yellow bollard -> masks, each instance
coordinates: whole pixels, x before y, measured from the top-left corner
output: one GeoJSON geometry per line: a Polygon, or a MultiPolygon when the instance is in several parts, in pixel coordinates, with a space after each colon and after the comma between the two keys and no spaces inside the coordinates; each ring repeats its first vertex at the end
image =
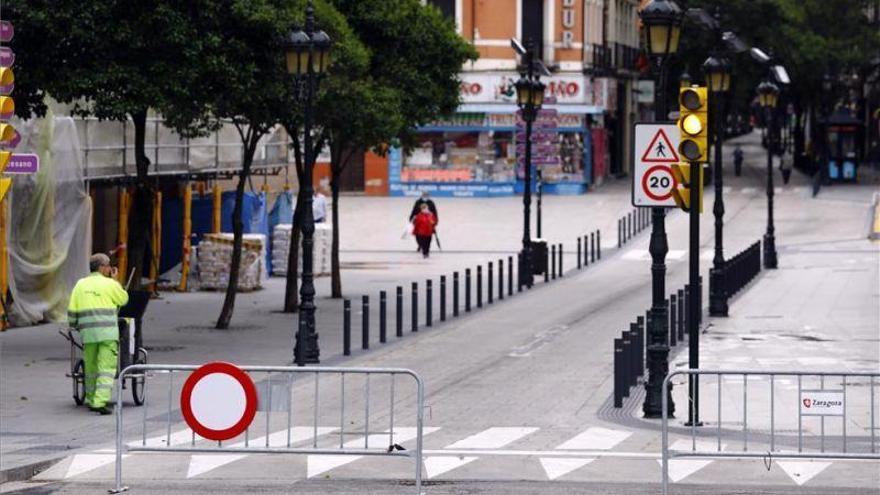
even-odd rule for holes
{"type": "Polygon", "coordinates": [[[130,191],[124,186],[120,188],[119,203],[118,230],[118,241],[117,246],[123,245],[127,246],[117,252],[117,266],[118,268],[117,279],[124,287],[127,282],[128,254],[128,225],[131,196],[130,191]]]}
{"type": "Polygon", "coordinates": [[[159,275],[158,271],[161,259],[162,212],[162,195],[161,191],[155,191],[153,201],[153,212],[151,238],[151,257],[149,278],[153,281],[151,284],[151,292],[156,293],[158,288],[156,281],[159,275]]]}
{"type": "Polygon", "coordinates": [[[182,252],[181,275],[180,283],[178,289],[180,291],[186,291],[187,287],[188,275],[190,268],[191,234],[192,228],[191,214],[192,192],[191,185],[187,182],[184,187],[183,196],[183,247],[182,252]]]}
{"type": "Polygon", "coordinates": [[[212,190],[212,233],[217,234],[221,232],[221,221],[222,199],[222,194],[220,186],[216,181],[212,190]]]}

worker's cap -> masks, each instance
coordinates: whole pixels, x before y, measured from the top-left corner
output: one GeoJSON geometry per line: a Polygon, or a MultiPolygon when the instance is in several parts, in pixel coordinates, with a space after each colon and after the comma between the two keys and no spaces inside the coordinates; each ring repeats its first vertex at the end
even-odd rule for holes
{"type": "Polygon", "coordinates": [[[110,265],[110,257],[103,253],[95,253],[90,258],[90,271],[93,272],[97,271],[101,267],[110,265]]]}

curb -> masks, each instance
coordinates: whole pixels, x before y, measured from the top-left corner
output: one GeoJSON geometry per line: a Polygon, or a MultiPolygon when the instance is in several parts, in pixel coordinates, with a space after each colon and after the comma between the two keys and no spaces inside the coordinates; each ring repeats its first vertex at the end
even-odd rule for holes
{"type": "Polygon", "coordinates": [[[0,485],[10,482],[26,481],[43,471],[62,461],[66,457],[62,456],[53,459],[37,461],[8,469],[0,470],[0,485]]]}

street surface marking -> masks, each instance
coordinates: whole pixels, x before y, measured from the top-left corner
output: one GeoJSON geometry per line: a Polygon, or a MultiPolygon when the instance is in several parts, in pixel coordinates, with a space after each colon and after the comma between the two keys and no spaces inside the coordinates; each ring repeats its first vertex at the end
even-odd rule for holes
{"type": "Polygon", "coordinates": [[[803,485],[815,476],[831,465],[831,462],[809,461],[778,461],[776,462],[791,479],[799,486],[803,485]]]}
{"type": "Polygon", "coordinates": [[[556,447],[559,450],[585,450],[589,449],[600,450],[609,450],[633,434],[632,432],[595,427],[592,427],[556,447]]]}
{"type": "Polygon", "coordinates": [[[516,347],[509,353],[508,357],[528,357],[535,351],[540,349],[550,342],[557,336],[569,328],[567,325],[557,325],[555,326],[537,333],[530,341],[525,344],[516,347]]]}
{"type": "Polygon", "coordinates": [[[746,194],[753,194],[757,193],[756,188],[750,187],[746,187],[741,190],[741,193],[746,194]]]}
{"type": "MultiPolygon", "coordinates": [[[[316,454],[307,456],[307,477],[311,478],[338,467],[354,462],[363,456],[357,455],[334,455],[316,454]]],[[[390,432],[376,434],[371,434],[366,440],[367,448],[378,449],[386,449],[390,444],[390,432]]],[[[417,438],[417,427],[401,427],[394,430],[394,443],[401,443],[417,438]]],[[[357,448],[364,448],[365,438],[361,436],[344,443],[344,448],[352,449],[357,448]]],[[[440,429],[439,427],[423,427],[423,437],[440,429]]]]}
{"type": "MultiPolygon", "coordinates": [[[[690,459],[670,459],[668,469],[669,477],[672,482],[677,482],[684,479],[712,463],[712,460],[690,459]]],[[[695,443],[691,440],[677,440],[668,449],[675,451],[718,451],[718,445],[716,442],[706,441],[696,441],[695,443]]],[[[720,451],[724,451],[727,444],[722,443],[720,451]]],[[[658,460],[657,462],[662,465],[662,460],[658,460]]]]}
{"type": "Polygon", "coordinates": [[[458,450],[452,449],[442,449],[440,450],[423,450],[424,455],[451,455],[466,456],[464,455],[523,457],[593,457],[598,458],[602,457],[613,458],[646,459],[660,459],[660,453],[640,452],[620,452],[596,450],[511,450],[495,449],[491,450],[467,449],[458,450]]]}
{"type": "MultiPolygon", "coordinates": [[[[622,259],[630,261],[651,261],[652,259],[648,250],[644,249],[631,249],[623,254],[621,258],[622,259]]],[[[666,260],[681,260],[688,253],[684,250],[669,250],[666,256],[666,260]]]]}
{"type": "MultiPolygon", "coordinates": [[[[64,477],[65,479],[85,473],[114,462],[116,458],[115,454],[76,454],[73,458],[64,477]]],[[[128,457],[128,455],[123,455],[123,458],[128,457]]]]}
{"type": "Polygon", "coordinates": [[[433,478],[447,472],[472,462],[478,459],[478,457],[443,456],[433,456],[431,457],[426,457],[424,461],[424,466],[427,478],[433,478]]]}
{"type": "Polygon", "coordinates": [[[543,458],[542,456],[539,460],[549,480],[554,480],[586,465],[594,461],[596,458],[543,458]]]}
{"type": "Polygon", "coordinates": [[[538,430],[540,428],[528,427],[493,427],[458,441],[445,447],[447,449],[495,449],[503,447],[517,440],[538,430]]]}
{"type": "MultiPolygon", "coordinates": [[[[187,476],[189,478],[199,475],[244,458],[251,454],[196,454],[191,456],[187,476]]],[[[314,434],[314,427],[298,426],[290,429],[291,444],[298,443],[312,438],[314,434]]],[[[281,447],[287,445],[287,429],[269,434],[270,447],[281,447]]],[[[266,436],[249,439],[247,446],[252,447],[265,447],[266,436]]],[[[318,436],[322,436],[337,430],[335,427],[318,427],[318,436]]],[[[230,448],[246,448],[244,441],[229,445],[230,448]]]]}

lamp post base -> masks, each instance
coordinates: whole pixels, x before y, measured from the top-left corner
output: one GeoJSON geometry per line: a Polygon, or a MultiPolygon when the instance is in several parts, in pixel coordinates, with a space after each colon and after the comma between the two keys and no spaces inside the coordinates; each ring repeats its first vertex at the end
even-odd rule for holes
{"type": "Polygon", "coordinates": [[[313,332],[303,337],[297,336],[295,347],[294,349],[295,363],[300,366],[304,366],[310,364],[319,364],[319,357],[318,334],[313,332]]]}
{"type": "MultiPolygon", "coordinates": [[[[662,418],[662,387],[663,381],[668,373],[668,363],[669,347],[666,345],[654,345],[648,347],[647,352],[649,371],[649,377],[645,384],[646,395],[643,405],[643,413],[645,418],[652,419],[662,418]]],[[[670,382],[665,394],[667,394],[668,418],[674,418],[675,406],[671,395],[672,389],[672,385],[670,382]]]]}
{"type": "Polygon", "coordinates": [[[531,288],[534,282],[534,269],[531,260],[531,253],[523,249],[521,252],[518,269],[518,273],[519,285],[522,287],[531,288]]]}
{"type": "Polygon", "coordinates": [[[771,234],[765,234],[763,240],[764,269],[776,269],[778,266],[778,260],[775,245],[775,237],[771,234]]]}
{"type": "Polygon", "coordinates": [[[712,268],[710,271],[709,309],[710,316],[719,317],[728,317],[728,296],[725,289],[724,269],[712,268]]]}

